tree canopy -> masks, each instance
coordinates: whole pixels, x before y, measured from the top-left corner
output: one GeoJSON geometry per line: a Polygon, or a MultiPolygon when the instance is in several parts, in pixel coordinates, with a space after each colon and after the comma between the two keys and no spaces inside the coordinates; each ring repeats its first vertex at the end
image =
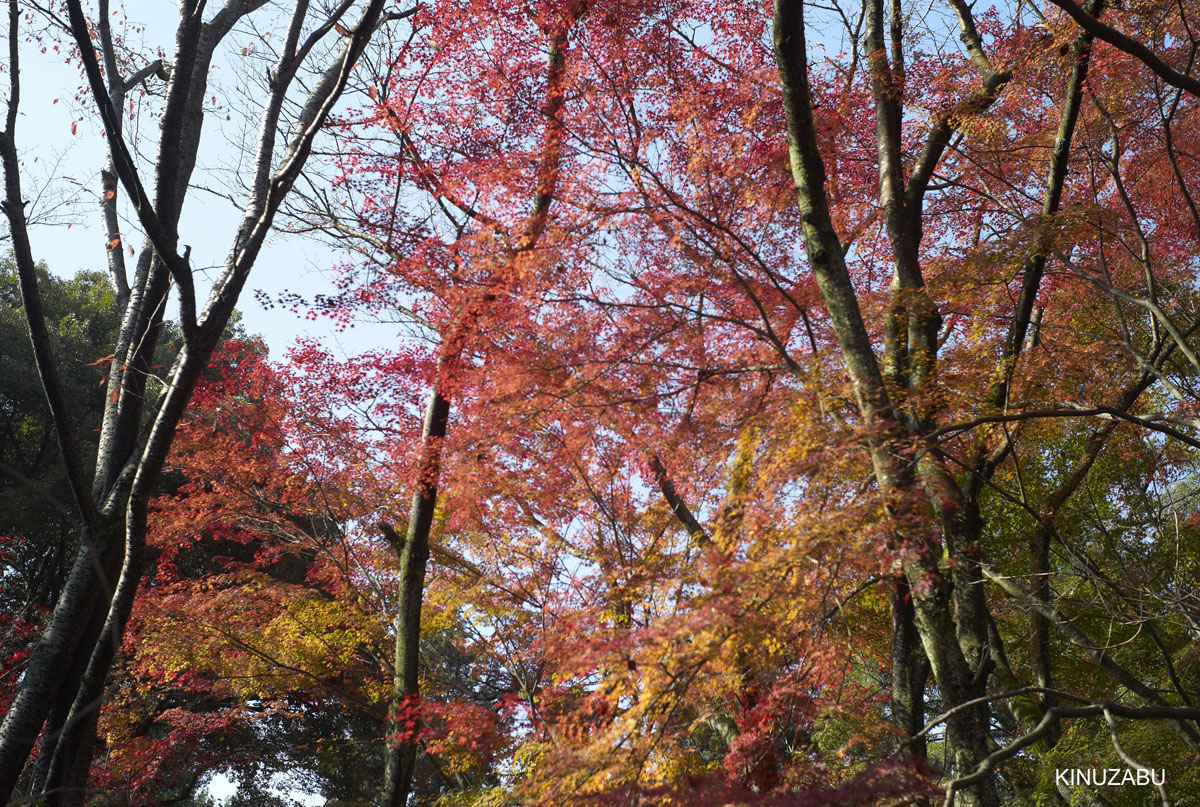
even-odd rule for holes
{"type": "Polygon", "coordinates": [[[593,0],[298,4],[276,30],[258,3],[183,4],[175,55],[155,63],[112,37],[110,10],[69,0],[62,11],[10,4],[10,42],[36,14],[56,22],[108,138],[108,163],[98,175],[109,272],[58,280],[36,264],[25,231],[16,135],[20,78],[11,60],[7,127],[0,136],[13,250],[0,326],[32,346],[0,362],[0,532],[1,795],[13,804],[209,804],[230,781],[231,804],[510,805],[1199,805],[1200,703],[1200,455],[1200,78],[1200,20],[1186,3],[911,4],[593,0]],[[203,164],[199,124],[220,131],[206,77],[219,41],[249,31],[244,65],[270,52],[256,155],[230,187],[244,218],[215,282],[178,249],[181,205],[203,164]],[[335,268],[326,291],[259,300],[337,323],[393,322],[396,337],[356,356],[304,339],[279,353],[227,326],[268,230],[327,247],[335,268]],[[139,158],[120,135],[129,91],[163,81],[157,159],[139,158]],[[135,274],[126,276],[121,227],[146,233],[135,274]]]}

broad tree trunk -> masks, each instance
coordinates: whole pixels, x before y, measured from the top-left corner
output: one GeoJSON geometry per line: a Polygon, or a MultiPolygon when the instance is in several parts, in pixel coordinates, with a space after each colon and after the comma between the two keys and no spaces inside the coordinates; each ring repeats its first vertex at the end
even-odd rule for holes
{"type": "MultiPolygon", "coordinates": [[[[76,654],[72,660],[46,720],[33,781],[33,793],[45,792],[50,775],[50,769],[56,747],[61,738],[72,728],[68,721],[74,697],[84,676],[89,659],[81,654],[76,654]]],[[[89,607],[86,628],[80,643],[83,647],[95,645],[105,624],[109,604],[116,586],[119,557],[114,551],[107,556],[107,568],[93,570],[92,599],[93,604],[89,607]]]]}
{"type": "Polygon", "coordinates": [[[22,684],[7,711],[0,732],[0,796],[6,803],[16,785],[46,719],[61,694],[62,685],[67,678],[76,652],[84,638],[82,627],[88,623],[88,615],[97,609],[107,609],[107,601],[101,601],[97,567],[103,562],[96,550],[86,542],[77,555],[73,569],[51,617],[50,624],[35,648],[23,676],[22,684]]]}

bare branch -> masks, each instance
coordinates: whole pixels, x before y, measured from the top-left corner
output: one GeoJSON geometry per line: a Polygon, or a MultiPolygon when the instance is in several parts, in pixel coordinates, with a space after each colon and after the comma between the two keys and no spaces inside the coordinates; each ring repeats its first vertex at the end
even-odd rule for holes
{"type": "Polygon", "coordinates": [[[196,309],[194,283],[190,268],[176,250],[178,236],[173,227],[169,231],[162,223],[143,186],[131,154],[122,136],[119,114],[114,108],[106,88],[86,19],[79,0],[68,0],[68,11],[73,36],[79,49],[94,101],[97,105],[107,134],[115,171],[131,197],[139,219],[160,258],[177,284],[180,296],[180,324],[186,341],[194,338],[196,326],[196,309]]]}

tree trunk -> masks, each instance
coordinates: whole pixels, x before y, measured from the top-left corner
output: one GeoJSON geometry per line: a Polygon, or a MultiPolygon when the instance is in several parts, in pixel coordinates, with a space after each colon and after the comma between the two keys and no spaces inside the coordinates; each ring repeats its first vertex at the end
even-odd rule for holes
{"type": "Polygon", "coordinates": [[[45,721],[58,700],[63,697],[62,688],[70,672],[73,661],[84,640],[89,616],[97,611],[106,612],[111,591],[101,577],[107,560],[85,536],[71,573],[51,617],[50,623],[33,652],[19,688],[0,726],[0,799],[7,801],[14,788],[45,721]]]}
{"type": "MultiPolygon", "coordinates": [[[[69,718],[74,697],[84,676],[89,659],[81,654],[76,654],[58,691],[46,720],[33,780],[33,793],[41,793],[47,789],[51,765],[59,742],[70,730],[69,718]]],[[[85,647],[94,645],[103,629],[117,574],[117,554],[113,552],[108,555],[106,567],[95,572],[93,598],[95,604],[91,607],[80,645],[85,647]]]]}
{"type": "MultiPolygon", "coordinates": [[[[914,611],[909,586],[901,573],[893,577],[891,583],[892,642],[891,647],[892,676],[891,687],[891,709],[892,721],[905,736],[912,738],[923,729],[925,720],[925,689],[930,670],[929,662],[920,643],[914,622],[914,611]]],[[[927,739],[923,736],[910,741],[907,746],[908,753],[921,756],[927,755],[927,739]]]]}
{"type": "MultiPolygon", "coordinates": [[[[962,555],[967,565],[952,575],[978,579],[978,516],[961,512],[963,498],[945,471],[928,457],[916,468],[903,449],[909,435],[898,419],[863,320],[839,238],[832,222],[826,193],[824,163],[817,145],[807,70],[803,0],[776,0],[772,35],[783,89],[790,162],[801,219],[805,250],[830,317],[863,422],[868,428],[867,442],[878,487],[886,499],[888,516],[901,525],[928,522],[929,510],[918,502],[932,503],[952,556],[962,555]]],[[[946,707],[952,708],[982,694],[987,672],[971,665],[986,652],[987,638],[982,586],[977,584],[958,591],[937,567],[941,552],[933,536],[905,535],[903,527],[894,539],[894,549],[903,553],[903,571],[912,596],[914,624],[946,707]],[[951,617],[951,603],[964,610],[960,625],[951,617]]],[[[885,159],[880,166],[886,213],[896,218],[889,230],[898,238],[896,301],[908,311],[908,328],[894,327],[894,338],[910,342],[902,353],[914,398],[931,372],[936,349],[934,315],[915,262],[915,248],[904,231],[912,229],[898,191],[888,132],[897,110],[881,110],[879,123],[885,159]]],[[[947,723],[946,735],[957,772],[971,772],[988,755],[988,724],[986,707],[957,711],[947,723]]],[[[961,793],[960,806],[995,807],[998,803],[994,782],[988,779],[961,793]]],[[[919,427],[923,418],[915,409],[909,415],[909,428],[919,427]]]]}
{"type": "Polygon", "coordinates": [[[421,614],[425,575],[430,552],[429,541],[437,502],[442,442],[446,434],[450,402],[439,390],[436,380],[425,413],[416,482],[406,534],[400,547],[400,588],[398,610],[394,623],[395,635],[394,667],[385,738],[386,745],[383,790],[381,807],[404,807],[408,801],[415,765],[419,724],[406,726],[397,718],[401,708],[419,699],[419,649],[421,614]],[[400,732],[405,732],[405,739],[396,743],[392,738],[400,732]]]}

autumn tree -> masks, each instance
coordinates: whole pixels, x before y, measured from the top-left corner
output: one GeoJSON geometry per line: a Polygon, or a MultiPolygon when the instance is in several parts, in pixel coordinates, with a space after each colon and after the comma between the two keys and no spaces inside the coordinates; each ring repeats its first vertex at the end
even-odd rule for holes
{"type": "Polygon", "coordinates": [[[379,525],[400,558],[399,600],[394,626],[395,644],[387,735],[393,740],[385,771],[382,805],[407,804],[417,753],[417,734],[409,725],[423,722],[407,711],[419,701],[421,617],[443,459],[453,404],[468,405],[481,347],[512,322],[513,309],[541,283],[541,253],[560,237],[547,231],[563,168],[563,108],[575,57],[570,40],[572,29],[588,17],[587,2],[540,7],[536,19],[519,6],[436,6],[422,9],[413,22],[421,34],[378,55],[366,94],[372,103],[365,119],[347,119],[357,137],[344,145],[345,158],[335,167],[345,175],[337,184],[352,195],[355,207],[344,214],[327,186],[310,181],[311,192],[297,216],[309,226],[339,240],[365,246],[372,258],[365,284],[321,302],[325,307],[380,310],[379,299],[396,300],[395,286],[406,299],[398,308],[437,347],[413,352],[424,360],[428,390],[418,453],[411,467],[411,507],[408,513],[391,515],[379,525]],[[521,24],[521,59],[502,75],[483,63],[485,31],[496,34],[501,52],[513,44],[511,24],[521,24]],[[457,108],[444,97],[454,83],[460,84],[472,106],[457,108]],[[402,209],[398,200],[414,194],[413,211],[402,209]],[[432,220],[418,211],[428,205],[441,212],[432,220]],[[461,152],[468,138],[476,144],[473,157],[461,152]],[[530,103],[541,119],[529,120],[530,103]],[[493,198],[481,205],[480,193],[493,198]]]}
{"type": "MultiPolygon", "coordinates": [[[[947,751],[948,787],[957,803],[994,805],[1026,786],[994,777],[997,764],[1028,748],[1045,755],[1064,716],[1159,720],[1175,754],[1194,753],[1196,729],[1188,688],[1177,673],[1189,640],[1138,628],[1158,657],[1152,670],[1109,651],[1085,607],[1072,617],[1053,606],[1052,542],[1087,579],[1120,589],[1124,618],[1142,627],[1151,622],[1123,585],[1054,525],[1075,495],[1119,501],[1122,483],[1098,472],[1097,459],[1133,426],[1135,443],[1158,458],[1142,471],[1173,488],[1181,471],[1174,451],[1195,447],[1188,420],[1192,314],[1185,269],[1195,248],[1191,168],[1177,146],[1197,100],[1188,94],[1194,41],[1187,9],[1121,11],[1115,27],[1072,9],[1073,18],[1026,9],[981,14],[952,1],[942,22],[920,27],[902,4],[866,3],[860,19],[843,14],[845,55],[809,67],[804,4],[779,3],[768,20],[756,7],[641,6],[618,27],[588,26],[616,9],[593,7],[573,30],[590,56],[562,113],[567,172],[560,175],[549,227],[570,233],[571,256],[539,251],[558,273],[533,301],[533,328],[523,312],[488,333],[504,350],[475,353],[483,366],[500,367],[485,398],[519,386],[542,414],[562,405],[593,444],[627,440],[646,457],[644,470],[688,534],[738,534],[737,507],[703,505],[719,488],[711,479],[679,480],[671,459],[706,470],[732,459],[752,421],[729,416],[753,404],[768,424],[794,423],[783,414],[801,409],[822,426],[823,441],[848,453],[863,449],[870,467],[843,466],[872,480],[855,497],[807,468],[787,477],[763,443],[741,467],[762,463],[765,489],[797,489],[845,514],[826,527],[884,554],[891,606],[887,713],[902,733],[900,748],[922,755],[929,743],[927,696],[938,697],[937,744],[947,751]],[[1082,653],[1132,700],[1102,704],[1109,691],[1083,681],[1074,693],[1054,687],[1054,649],[1082,653]],[[1026,659],[1011,651],[1024,629],[997,619],[1013,603],[1026,610],[1034,641],[1026,659]],[[1033,492],[1025,472],[1033,456],[1056,457],[1033,492]],[[703,461],[681,448],[692,424],[710,452],[703,461]],[[1003,520],[1014,505],[1033,522],[1018,539],[1003,520]],[[1011,725],[1013,743],[993,751],[992,720],[1011,725]],[[1173,415],[1160,410],[1164,391],[1185,406],[1173,415]],[[1120,33],[1122,25],[1150,33],[1148,46],[1120,33]],[[1012,566],[1015,539],[1029,555],[1028,566],[1012,566]],[[1154,212],[1159,204],[1187,213],[1181,218],[1154,212]],[[740,396],[721,380],[741,376],[740,396]],[[1063,448],[1041,454],[1050,434],[1063,448]],[[1146,79],[1131,93],[1125,74],[1146,79]],[[961,41],[958,53],[930,43],[961,41]]],[[[462,232],[495,226],[486,205],[497,197],[473,184],[436,192],[434,201],[459,210],[462,232]]],[[[385,277],[362,295],[396,309],[408,288],[385,277]]],[[[617,694],[588,724],[606,726],[639,712],[617,694]]],[[[660,724],[648,718],[611,734],[586,734],[615,748],[660,724]]],[[[450,155],[492,118],[446,119],[457,128],[450,155]]],[[[596,781],[638,783],[646,769],[595,769],[596,781]]],[[[557,474],[496,455],[497,464],[548,480],[557,474]]],[[[485,37],[478,48],[496,63],[519,47],[495,48],[485,37]]],[[[466,157],[480,185],[488,178],[478,149],[466,157]]],[[[522,514],[549,535],[560,534],[530,506],[522,514]]],[[[609,465],[625,481],[640,476],[634,465],[609,465]]],[[[542,443],[515,456],[558,457],[542,443]]],[[[402,151],[417,173],[427,161],[420,152],[402,151]]],[[[750,779],[757,792],[794,784],[750,779]]],[[[596,521],[621,523],[610,503],[596,521]]],[[[640,573],[648,559],[626,544],[640,573]]],[[[628,621],[629,602],[611,604],[628,621]]]]}
{"type": "MultiPolygon", "coordinates": [[[[741,461],[741,483],[726,485],[725,464],[731,453],[754,454],[756,416],[794,402],[769,348],[728,338],[688,312],[644,323],[610,314],[638,300],[579,297],[614,255],[606,241],[619,225],[656,247],[655,221],[620,213],[650,208],[646,185],[610,200],[602,183],[625,169],[606,141],[635,89],[616,82],[657,81],[655,47],[672,47],[672,35],[653,7],[579,8],[549,4],[534,14],[503,8],[445,10],[431,20],[427,40],[406,41],[380,69],[386,82],[368,87],[368,120],[348,130],[346,173],[333,187],[310,180],[308,224],[369,253],[373,262],[351,268],[342,293],[317,302],[345,317],[345,308],[402,319],[454,355],[436,354],[437,378],[455,388],[455,428],[443,433],[451,399],[427,410],[436,454],[416,465],[412,484],[444,501],[438,541],[466,562],[477,595],[518,578],[517,593],[489,593],[489,602],[504,601],[508,630],[554,615],[539,639],[555,651],[532,664],[571,678],[575,663],[610,668],[602,652],[575,657],[558,637],[598,633],[611,617],[620,627],[605,652],[619,654],[628,643],[668,641],[653,620],[662,613],[686,612],[690,597],[672,602],[670,592],[690,589],[716,568],[750,592],[778,583],[792,555],[772,553],[753,566],[761,578],[735,566],[747,547],[769,539],[728,518],[725,545],[711,565],[696,553],[714,542],[683,499],[684,493],[725,498],[730,514],[742,507],[750,459],[741,461]],[[764,398],[737,395],[746,375],[760,381],[764,398]],[[717,369],[702,356],[718,343],[729,365],[717,369]],[[694,458],[693,476],[676,485],[661,456],[679,473],[694,458]],[[696,408],[694,400],[711,387],[721,391],[696,408]],[[536,69],[545,51],[551,63],[544,79],[536,69]],[[496,44],[479,33],[502,25],[496,44]],[[640,484],[657,491],[648,501],[637,492],[640,484]],[[541,96],[553,92],[533,109],[524,98],[541,96]],[[576,518],[588,525],[573,539],[576,518]],[[522,250],[529,229],[538,240],[522,250]]],[[[544,749],[562,741],[595,759],[559,755],[536,776],[552,799],[616,769],[621,782],[637,769],[632,761],[670,735],[671,754],[692,742],[682,717],[657,725],[658,710],[697,709],[683,687],[678,699],[656,699],[609,726],[626,707],[611,708],[631,691],[662,684],[614,675],[603,697],[575,699],[541,673],[524,681],[512,670],[544,749]],[[645,735],[616,758],[607,758],[602,744],[624,730],[645,735]],[[586,743],[573,724],[611,728],[586,743]],[[592,707],[613,709],[598,719],[584,715],[592,707]]],[[[747,690],[780,688],[777,697],[728,698],[715,718],[717,759],[728,755],[734,786],[794,786],[804,774],[768,772],[757,758],[776,742],[768,712],[801,684],[837,689],[832,659],[788,660],[768,674],[755,669],[737,626],[764,605],[735,600],[695,605],[694,618],[719,617],[710,639],[676,663],[708,668],[706,697],[718,699],[724,675],[747,690]],[[762,721],[763,731],[734,729],[738,715],[762,721]]],[[[791,615],[803,635],[810,617],[833,603],[788,587],[788,604],[752,635],[768,635],[791,615]]],[[[431,540],[413,509],[406,536],[395,530],[400,551],[425,553],[413,539],[431,540]]],[[[400,585],[415,600],[399,617],[416,619],[422,577],[400,585]]],[[[771,482],[761,491],[775,515],[788,499],[771,482]]],[[[781,545],[823,541],[797,525],[781,545]]],[[[786,731],[817,719],[814,706],[786,731]]],[[[596,685],[593,671],[580,678],[581,693],[596,685]]],[[[420,512],[432,519],[434,499],[426,495],[420,512]]],[[[400,742],[405,754],[416,751],[409,731],[400,742]]],[[[669,641],[684,642],[691,620],[669,641]]],[[[417,644],[409,633],[403,648],[414,653],[417,644]]],[[[671,50],[661,70],[677,67],[671,50]]],[[[404,668],[418,674],[414,655],[404,668]]]]}
{"type": "Polygon", "coordinates": [[[314,137],[333,109],[355,64],[378,27],[403,12],[384,14],[382,2],[367,3],[355,18],[349,2],[321,12],[298,3],[284,26],[261,112],[244,210],[228,254],[202,304],[187,248],[180,253],[180,219],[197,158],[213,55],[238,22],[264,4],[236,2],[211,12],[203,2],[182,4],[173,58],[166,62],[126,56],[113,32],[113,17],[105,1],[91,18],[79,2],[66,2],[62,8],[45,9],[9,4],[6,118],[0,141],[7,215],[28,333],[78,518],[79,551],[47,627],[30,658],[0,729],[0,796],[10,801],[36,741],[42,737],[32,789],[54,803],[81,803],[95,731],[97,708],[144,569],[147,508],[178,425],[196,384],[220,338],[282,202],[311,151],[314,137]],[[64,370],[51,338],[27,228],[18,128],[23,87],[20,67],[22,31],[34,13],[47,13],[72,44],[105,136],[108,164],[97,168],[105,235],[103,246],[121,324],[113,344],[94,473],[89,476],[63,380],[64,370]],[[127,94],[144,82],[167,81],[152,176],[148,177],[135,159],[123,127],[127,94]],[[161,383],[152,371],[151,360],[162,334],[166,302],[172,286],[177,292],[183,346],[161,383]],[[146,234],[133,266],[127,268],[118,203],[127,198],[135,225],[146,234]]]}
{"type": "MultiPolygon", "coordinates": [[[[1166,768],[1181,791],[1200,740],[1196,699],[1196,311],[1196,20],[1184,4],[978,8],[956,0],[923,8],[872,0],[860,4],[550,1],[429,5],[366,60],[322,162],[299,181],[291,225],[352,248],[335,293],[303,302],[308,311],[397,321],[397,343],[344,363],[307,344],[268,408],[266,367],[222,402],[228,419],[193,413],[176,459],[187,496],[160,499],[163,545],[129,660],[140,709],[173,688],[152,675],[204,664],[206,677],[244,684],[196,687],[240,706],[305,690],[344,704],[358,696],[387,744],[379,800],[495,804],[670,800],[674,803],[1056,803],[1066,800],[1051,771],[1099,759],[1166,768]],[[354,418],[294,417],[335,389],[354,418]],[[238,646],[226,661],[207,662],[196,649],[238,646]],[[204,640],[171,638],[191,618],[204,640]]],[[[210,357],[184,298],[179,389],[170,387],[131,484],[161,468],[189,394],[210,357]]],[[[5,720],[27,711],[42,649],[5,720]]],[[[134,548],[147,512],[137,497],[124,541],[134,548]]],[[[181,723],[224,708],[205,702],[181,723]]]]}
{"type": "MultiPolygon", "coordinates": [[[[362,802],[378,796],[393,728],[404,716],[389,717],[394,614],[401,608],[398,558],[379,522],[399,517],[391,511],[407,489],[423,420],[410,410],[425,395],[422,364],[408,369],[373,356],[337,361],[313,344],[297,347],[283,364],[268,363],[263,347],[250,341],[229,340],[218,352],[181,426],[165,469],[171,488],[153,501],[147,541],[151,560],[133,611],[116,680],[118,693],[104,706],[99,725],[107,747],[94,766],[93,781],[110,797],[151,804],[201,785],[218,770],[238,779],[238,795],[248,797],[267,776],[297,783],[328,798],[362,802]]],[[[485,645],[464,641],[463,600],[439,574],[428,580],[422,646],[425,682],[419,742],[426,752],[413,771],[412,791],[424,798],[481,778],[502,737],[497,701],[508,689],[485,645]]]]}
{"type": "MultiPolygon", "coordinates": [[[[1026,366],[1025,352],[1048,342],[1049,310],[1066,320],[1083,315],[1087,303],[1070,306],[1043,287],[1050,253],[1107,251],[1106,231],[1055,233],[1068,192],[1067,175],[1074,154],[1087,152],[1074,141],[1086,95],[1097,110],[1114,79],[1087,82],[1093,59],[1093,31],[1086,25],[1068,48],[1057,129],[1052,131],[1040,204],[1027,235],[1002,238],[1018,257],[1010,309],[1001,299],[992,351],[996,370],[982,375],[965,414],[938,389],[954,389],[940,371],[953,335],[940,311],[954,304],[932,298],[924,268],[936,264],[946,236],[925,246],[927,195],[934,175],[956,177],[947,149],[958,130],[962,138],[956,151],[975,161],[972,137],[1002,95],[1020,94],[1017,58],[994,59],[1004,40],[996,36],[989,47],[967,5],[953,4],[966,50],[979,83],[947,101],[958,105],[934,116],[922,139],[906,141],[902,126],[908,84],[902,6],[866,3],[862,50],[874,114],[880,215],[886,232],[883,252],[893,264],[876,348],[846,259],[847,247],[836,225],[814,118],[814,103],[806,57],[803,3],[776,3],[773,31],[788,124],[789,158],[802,220],[805,250],[827,308],[865,428],[876,481],[898,526],[892,539],[903,580],[896,588],[893,648],[899,645],[909,618],[947,709],[946,730],[956,773],[948,792],[964,804],[997,804],[992,766],[1051,729],[1059,708],[1046,690],[1043,717],[1026,724],[1026,739],[994,755],[987,746],[989,676],[998,691],[1013,689],[1005,646],[990,616],[985,576],[1034,611],[1033,671],[1038,685],[1050,689],[1046,619],[1158,716],[1169,717],[1172,709],[1154,686],[1111,659],[1098,642],[1048,605],[1047,548],[1054,514],[1077,489],[1113,428],[1107,424],[1092,430],[1080,455],[1040,506],[1031,541],[1033,594],[989,567],[983,493],[1005,460],[1017,461],[1014,431],[991,435],[981,432],[953,449],[933,438],[946,418],[974,420],[960,432],[989,421],[1006,422],[1012,409],[1025,409],[1014,421],[1055,414],[1031,411],[1030,398],[1071,394],[1026,366]],[[934,518],[935,532],[913,532],[909,520],[934,518]]],[[[1109,385],[1087,388],[1105,414],[1144,422],[1129,412],[1156,381],[1180,342],[1162,338],[1151,321],[1149,360],[1137,361],[1109,385]]],[[[1197,736],[1185,692],[1175,721],[1185,745],[1194,750],[1197,736]]],[[[1017,202],[991,213],[983,212],[978,224],[995,227],[996,217],[1028,217],[1017,202]]],[[[1147,212],[1135,212],[1117,171],[1112,171],[1112,191],[1124,200],[1137,230],[1147,212]]],[[[977,271],[1000,256],[978,233],[973,245],[988,257],[964,262],[977,271]]],[[[895,675],[893,701],[911,712],[916,693],[896,691],[902,676],[895,675]]],[[[1161,123],[1181,101],[1158,91],[1161,123]]],[[[1109,188],[1088,187],[1090,204],[1103,207],[1109,188]]],[[[1158,23],[1188,27],[1187,12],[1181,9],[1158,23]]],[[[1147,241],[1141,260],[1151,290],[1156,269],[1150,264],[1147,241]]],[[[1174,190],[1189,197],[1188,182],[1180,174],[1174,190]]],[[[1022,187],[1008,171],[1004,190],[1022,187]]],[[[946,284],[962,284],[948,265],[946,284]]],[[[1101,256],[1098,272],[1109,271],[1101,256]]]]}
{"type": "Polygon", "coordinates": [[[321,403],[339,401],[331,378],[306,388],[321,393],[315,401],[302,401],[286,368],[272,367],[261,342],[228,339],[197,389],[166,464],[167,489],[152,502],[148,533],[149,564],[132,613],[118,674],[118,694],[105,704],[99,724],[107,749],[96,761],[93,778],[100,790],[114,798],[155,805],[180,789],[197,790],[218,770],[236,777],[242,796],[271,780],[300,781],[326,795],[356,802],[370,798],[381,759],[383,671],[375,660],[386,652],[375,555],[387,551],[381,540],[363,545],[352,534],[365,492],[345,477],[347,468],[360,468],[362,451],[321,403]]]}

